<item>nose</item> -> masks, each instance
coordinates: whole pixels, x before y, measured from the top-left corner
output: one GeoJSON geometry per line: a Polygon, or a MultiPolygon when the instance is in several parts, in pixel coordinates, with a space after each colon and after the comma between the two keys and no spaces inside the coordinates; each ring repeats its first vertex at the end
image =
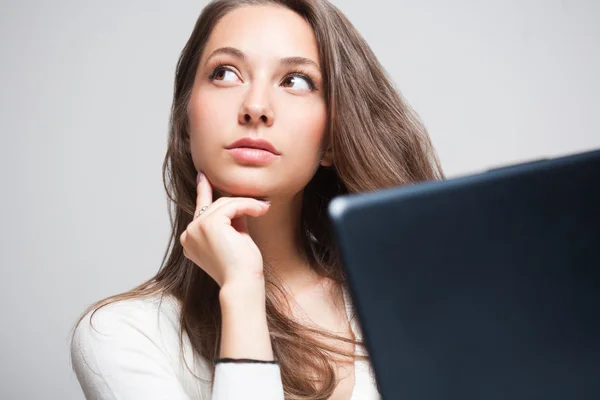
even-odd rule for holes
{"type": "Polygon", "coordinates": [[[243,125],[252,125],[263,124],[268,127],[272,125],[274,121],[274,113],[268,98],[268,88],[264,87],[267,85],[260,86],[255,83],[250,89],[240,108],[238,116],[238,122],[243,125]]]}

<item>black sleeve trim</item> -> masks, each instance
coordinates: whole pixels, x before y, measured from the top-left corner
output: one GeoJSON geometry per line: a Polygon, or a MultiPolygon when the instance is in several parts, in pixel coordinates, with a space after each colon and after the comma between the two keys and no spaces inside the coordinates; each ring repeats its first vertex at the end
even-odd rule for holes
{"type": "Polygon", "coordinates": [[[275,360],[271,361],[259,360],[253,359],[249,359],[241,358],[243,359],[225,358],[214,359],[214,364],[225,363],[247,363],[268,364],[278,364],[278,361],[275,360]]]}

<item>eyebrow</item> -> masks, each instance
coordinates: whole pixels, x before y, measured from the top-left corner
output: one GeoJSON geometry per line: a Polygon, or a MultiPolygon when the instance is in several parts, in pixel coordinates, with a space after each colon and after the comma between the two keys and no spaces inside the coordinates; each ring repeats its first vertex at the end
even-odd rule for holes
{"type": "MultiPolygon", "coordinates": [[[[314,61],[310,59],[305,57],[294,56],[292,57],[285,57],[280,59],[280,64],[288,66],[308,65],[314,67],[320,71],[319,65],[314,61]]],[[[219,54],[227,54],[238,58],[243,61],[247,59],[246,55],[240,50],[236,48],[232,47],[223,47],[217,49],[213,51],[207,59],[205,65],[214,55],[219,54]]]]}

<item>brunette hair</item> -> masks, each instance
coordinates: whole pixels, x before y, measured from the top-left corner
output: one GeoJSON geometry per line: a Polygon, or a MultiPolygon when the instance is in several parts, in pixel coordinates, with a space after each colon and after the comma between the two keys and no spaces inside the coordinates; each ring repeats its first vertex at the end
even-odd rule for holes
{"type": "MultiPolygon", "coordinates": [[[[423,181],[445,178],[426,130],[417,115],[404,100],[361,35],[336,7],[325,0],[214,0],[204,8],[179,58],[176,71],[167,150],[163,165],[163,183],[168,196],[171,227],[171,237],[159,271],[154,277],[128,292],[109,297],[90,306],[83,315],[113,302],[157,294],[174,296],[181,304],[180,337],[186,332],[195,351],[210,361],[218,357],[221,326],[218,286],[210,276],[184,256],[179,237],[193,218],[196,200],[196,170],[193,164],[189,145],[187,107],[198,64],[212,29],[225,14],[242,5],[279,5],[294,11],[310,24],[316,36],[323,78],[323,93],[327,108],[326,142],[332,151],[333,166],[319,168],[305,189],[301,213],[302,233],[302,249],[310,264],[319,275],[330,279],[342,288],[346,283],[328,221],[327,206],[332,198],[340,194],[362,192],[423,181]]],[[[304,326],[294,321],[287,312],[281,286],[269,272],[270,267],[265,265],[267,319],[275,357],[279,361],[286,399],[325,399],[330,397],[336,385],[335,374],[331,362],[332,354],[353,359],[354,354],[344,353],[325,343],[323,337],[363,345],[357,342],[304,326]]]]}

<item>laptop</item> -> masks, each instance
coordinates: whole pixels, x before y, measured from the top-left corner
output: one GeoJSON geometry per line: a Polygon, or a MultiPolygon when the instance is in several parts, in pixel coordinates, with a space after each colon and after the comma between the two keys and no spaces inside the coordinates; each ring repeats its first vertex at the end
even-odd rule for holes
{"type": "Polygon", "coordinates": [[[402,186],[367,193],[339,196],[331,201],[328,211],[353,299],[381,394],[384,399],[417,400],[463,400],[600,399],[600,150],[502,168],[460,178],[402,186]]]}

